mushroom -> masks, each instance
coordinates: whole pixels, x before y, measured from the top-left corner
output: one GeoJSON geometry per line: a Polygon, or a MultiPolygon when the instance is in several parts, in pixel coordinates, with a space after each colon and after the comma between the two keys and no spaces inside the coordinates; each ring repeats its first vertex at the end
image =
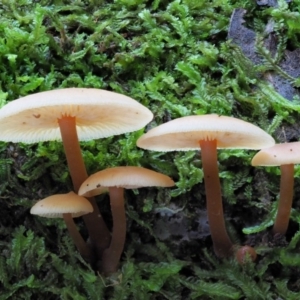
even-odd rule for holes
{"type": "Polygon", "coordinates": [[[143,187],[159,186],[160,187],[170,187],[174,185],[173,179],[163,174],[147,169],[140,167],[128,166],[105,169],[94,174],[84,181],[79,190],[79,195],[88,195],[101,187],[109,188],[110,200],[113,222],[113,226],[111,242],[109,248],[104,250],[102,258],[102,271],[106,276],[117,271],[120,258],[124,247],[126,234],[126,221],[124,201],[124,189],[135,189],[143,187]]]}
{"type": "Polygon", "coordinates": [[[233,251],[233,245],[226,231],[223,210],[221,195],[221,187],[218,173],[217,150],[219,148],[252,149],[260,149],[264,147],[269,147],[275,143],[273,138],[264,131],[258,127],[242,120],[231,117],[212,114],[206,115],[188,116],[176,119],[168,122],[150,130],[138,139],[137,146],[146,149],[158,151],[184,151],[197,149],[201,149],[201,153],[204,177],[208,218],[215,254],[219,257],[227,257],[231,255],[233,251]]]}
{"type": "Polygon", "coordinates": [[[251,164],[254,166],[280,166],[281,173],[280,190],[280,196],[279,200],[277,213],[274,225],[272,231],[274,235],[277,234],[285,235],[287,230],[289,221],[292,204],[293,197],[294,179],[294,164],[300,164],[300,142],[291,142],[289,143],[277,144],[272,147],[267,148],[260,151],[253,157],[251,164]]]}
{"type": "Polygon", "coordinates": [[[70,192],[66,194],[58,194],[50,196],[44,199],[39,201],[31,208],[30,212],[31,214],[49,218],[63,218],[65,222],[70,235],[72,238],[78,250],[82,256],[84,258],[88,261],[92,261],[91,252],[77,229],[75,224],[73,218],[81,216],[92,212],[93,208],[90,202],[86,198],[79,196],[73,192],[70,192]]]}
{"type": "MultiPolygon", "coordinates": [[[[62,140],[70,173],[74,187],[76,193],[83,181],[88,177],[82,156],[78,140],[83,141],[91,140],[134,131],[143,127],[152,120],[153,114],[148,109],[136,101],[126,96],[112,92],[98,89],[78,88],[67,88],[33,94],[10,102],[0,110],[0,140],[4,141],[30,143],[54,140],[62,140]]],[[[87,227],[92,244],[96,246],[97,255],[100,259],[103,250],[110,244],[110,234],[104,222],[94,199],[89,198],[94,210],[91,214],[83,217],[87,227]]]]}
{"type": "Polygon", "coordinates": [[[236,259],[240,265],[242,265],[246,263],[249,259],[253,262],[256,260],[257,256],[257,254],[254,248],[250,246],[246,245],[245,246],[239,247],[239,248],[236,252],[235,257],[236,255],[236,259]]]}

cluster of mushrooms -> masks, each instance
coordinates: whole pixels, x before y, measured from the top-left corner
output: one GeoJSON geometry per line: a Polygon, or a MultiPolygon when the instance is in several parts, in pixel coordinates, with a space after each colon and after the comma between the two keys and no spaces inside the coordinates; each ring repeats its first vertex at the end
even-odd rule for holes
{"type": "MultiPolygon", "coordinates": [[[[127,96],[99,89],[77,88],[68,88],[33,94],[10,102],[0,109],[0,141],[31,143],[55,140],[62,140],[73,185],[73,190],[66,194],[53,195],[37,202],[31,209],[31,213],[41,216],[55,218],[63,218],[71,237],[83,258],[104,275],[109,275],[117,271],[121,255],[124,247],[126,232],[126,219],[124,203],[124,189],[133,189],[152,186],[161,187],[171,187],[175,182],[168,176],[142,167],[128,166],[109,168],[88,176],[82,156],[79,142],[107,137],[141,129],[152,120],[153,115],[149,109],[127,96]],[[113,225],[112,232],[109,231],[102,217],[94,197],[104,192],[109,192],[113,225]],[[83,217],[89,236],[89,244],[83,239],[72,218],[79,216],[83,217]]],[[[237,260],[242,263],[248,257],[255,261],[256,253],[252,247],[234,245],[227,233],[224,220],[220,182],[218,172],[217,149],[227,148],[238,149],[263,149],[255,155],[252,161],[252,166],[281,166],[281,175],[280,196],[277,214],[272,233],[285,235],[288,225],[293,196],[294,164],[299,162],[300,142],[277,144],[271,136],[257,126],[236,118],[211,114],[183,117],[170,121],[150,130],[138,139],[137,146],[144,149],[159,151],[174,151],[201,150],[201,154],[206,195],[208,220],[215,254],[222,259],[236,255],[237,260]]]]}

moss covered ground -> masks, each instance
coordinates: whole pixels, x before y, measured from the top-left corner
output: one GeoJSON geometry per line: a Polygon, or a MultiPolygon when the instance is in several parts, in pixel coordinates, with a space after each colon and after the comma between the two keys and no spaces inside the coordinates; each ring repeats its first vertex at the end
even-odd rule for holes
{"type": "MultiPolygon", "coordinates": [[[[205,213],[205,196],[200,156],[198,151],[161,153],[139,150],[134,143],[145,129],[134,133],[82,143],[83,154],[89,173],[112,166],[125,165],[144,166],[169,175],[176,181],[176,187],[171,189],[147,189],[126,192],[127,239],[119,273],[106,279],[95,273],[80,257],[67,234],[65,226],[61,221],[40,219],[29,214],[30,207],[39,199],[58,192],[67,192],[72,188],[61,143],[54,142],[29,145],[0,142],[0,299],[93,299],[134,299],[138,300],[189,299],[300,299],[300,227],[300,167],[295,168],[296,185],[292,216],[286,237],[273,237],[268,233],[276,212],[280,172],[278,168],[254,168],[249,165],[255,151],[223,150],[219,152],[219,164],[227,226],[233,240],[238,244],[250,244],[258,252],[258,260],[241,266],[233,259],[219,260],[214,255],[205,213]]],[[[299,140],[299,125],[300,1],[159,0],[70,1],[64,0],[1,0],[0,5],[0,106],[14,99],[33,93],[57,88],[76,87],[90,87],[106,89],[128,95],[149,108],[155,115],[147,129],[172,119],[193,114],[215,113],[237,117],[260,126],[280,142],[299,140]]],[[[97,198],[106,222],[111,227],[111,217],[107,195],[97,198]]],[[[80,220],[76,222],[86,239],[86,231],[80,220]]]]}

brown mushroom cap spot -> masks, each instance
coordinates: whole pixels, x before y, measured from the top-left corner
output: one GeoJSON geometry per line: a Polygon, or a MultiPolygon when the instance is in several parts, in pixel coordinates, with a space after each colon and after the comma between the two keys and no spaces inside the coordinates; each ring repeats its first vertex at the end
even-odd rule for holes
{"type": "Polygon", "coordinates": [[[23,97],[10,102],[0,109],[0,140],[5,141],[30,143],[53,140],[61,140],[61,136],[57,119],[66,116],[76,117],[76,127],[79,141],[83,141],[106,137],[133,131],[138,130],[150,122],[153,116],[149,109],[127,96],[112,92],[98,89],[78,88],[66,88],[38,93],[23,97]]]}
{"type": "Polygon", "coordinates": [[[153,186],[162,187],[169,187],[174,186],[174,181],[169,177],[165,175],[145,168],[132,166],[125,166],[119,167],[109,168],[98,172],[88,177],[84,183],[81,186],[78,192],[79,195],[83,195],[85,196],[91,193],[96,196],[95,192],[100,191],[102,192],[104,188],[113,187],[122,187],[128,189],[132,189],[144,187],[149,187],[153,186]],[[100,185],[102,188],[97,187],[100,185]]]}
{"type": "Polygon", "coordinates": [[[39,201],[31,208],[30,213],[36,215],[49,218],[63,218],[63,214],[70,213],[73,218],[81,216],[92,212],[93,208],[89,201],[85,197],[79,196],[73,192],[70,192],[66,194],[58,194],[50,196],[44,199],[39,201]]]}
{"type": "Polygon", "coordinates": [[[248,149],[259,149],[272,146],[275,143],[273,138],[260,128],[250,123],[232,117],[210,114],[206,115],[188,116],[172,120],[148,131],[148,132],[138,139],[137,146],[145,149],[159,151],[176,151],[199,150],[199,140],[217,140],[217,148],[248,149]]]}
{"type": "Polygon", "coordinates": [[[110,190],[106,187],[102,187],[100,186],[96,188],[89,191],[84,194],[84,197],[88,197],[87,198],[96,196],[104,193],[108,193],[109,191],[110,190]]]}
{"type": "Polygon", "coordinates": [[[260,150],[253,158],[251,162],[252,166],[277,166],[289,164],[300,164],[300,142],[291,142],[287,143],[277,144],[271,147],[260,150]]]}

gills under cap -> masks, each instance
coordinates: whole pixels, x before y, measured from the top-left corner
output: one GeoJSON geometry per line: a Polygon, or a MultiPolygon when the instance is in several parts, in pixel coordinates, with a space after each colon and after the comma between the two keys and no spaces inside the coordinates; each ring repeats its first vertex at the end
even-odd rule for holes
{"type": "Polygon", "coordinates": [[[39,201],[31,208],[30,213],[36,215],[49,218],[62,218],[64,214],[70,213],[73,218],[78,217],[93,212],[93,208],[90,202],[86,198],[79,196],[73,192],[70,192],[66,194],[59,194],[50,196],[44,199],[39,201]]]}
{"type": "Polygon", "coordinates": [[[121,187],[129,189],[134,188],[149,187],[153,186],[162,187],[169,187],[174,186],[174,181],[169,177],[165,175],[145,168],[132,166],[125,166],[119,167],[109,168],[98,172],[92,175],[83,182],[79,190],[78,194],[89,197],[93,191],[99,189],[100,187],[104,188],[111,187],[121,187]]]}
{"type": "Polygon", "coordinates": [[[148,131],[148,132],[138,139],[137,146],[141,148],[158,151],[176,151],[195,150],[200,148],[199,140],[217,140],[217,148],[255,149],[260,149],[265,147],[269,147],[275,144],[274,139],[267,133],[260,128],[250,123],[236,118],[214,114],[202,115],[188,116],[172,120],[148,131]]]}
{"type": "Polygon", "coordinates": [[[291,142],[287,143],[277,144],[271,147],[263,149],[256,154],[253,158],[251,162],[252,166],[277,166],[291,164],[300,164],[300,142],[291,142]]]}
{"type": "Polygon", "coordinates": [[[63,115],[68,115],[72,117],[76,117],[76,124],[78,139],[82,141],[106,137],[110,136],[134,131],[143,127],[152,120],[153,115],[150,110],[131,98],[124,95],[99,89],[85,88],[66,88],[32,94],[10,102],[0,109],[0,140],[5,141],[30,143],[53,140],[61,140],[61,136],[58,121],[63,115]]]}

